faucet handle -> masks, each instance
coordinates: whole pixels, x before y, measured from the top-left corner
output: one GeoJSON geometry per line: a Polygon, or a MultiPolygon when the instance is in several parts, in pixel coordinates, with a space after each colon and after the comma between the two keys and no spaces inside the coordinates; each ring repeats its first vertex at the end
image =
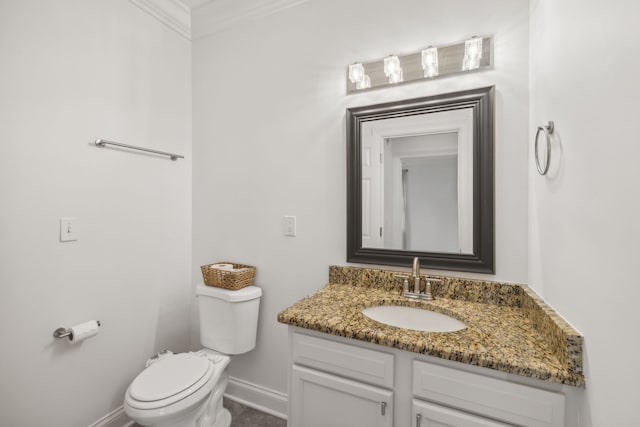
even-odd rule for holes
{"type": "Polygon", "coordinates": [[[405,274],[397,274],[393,276],[397,279],[402,279],[403,281],[403,292],[405,293],[409,291],[409,282],[408,280],[410,276],[405,274]]]}
{"type": "Polygon", "coordinates": [[[432,277],[427,274],[423,274],[425,275],[420,275],[420,278],[426,282],[424,283],[442,283],[443,281],[443,280],[438,278],[432,277]]]}
{"type": "Polygon", "coordinates": [[[425,299],[430,301],[434,299],[432,292],[432,283],[441,283],[442,279],[430,277],[427,275],[421,275],[421,278],[425,280],[425,299]]]}

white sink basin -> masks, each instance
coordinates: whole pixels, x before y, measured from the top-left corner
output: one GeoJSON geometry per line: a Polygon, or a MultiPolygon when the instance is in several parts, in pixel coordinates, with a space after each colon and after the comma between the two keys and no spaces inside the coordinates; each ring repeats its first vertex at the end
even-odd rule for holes
{"type": "Polygon", "coordinates": [[[392,326],[407,329],[430,332],[452,332],[464,329],[467,326],[462,322],[450,316],[424,309],[401,306],[375,306],[361,310],[364,315],[378,322],[392,326]]]}

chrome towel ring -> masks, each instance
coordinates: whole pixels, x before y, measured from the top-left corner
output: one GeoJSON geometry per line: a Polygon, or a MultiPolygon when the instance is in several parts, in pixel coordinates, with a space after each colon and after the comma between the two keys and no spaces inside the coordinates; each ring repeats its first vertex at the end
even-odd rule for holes
{"type": "Polygon", "coordinates": [[[547,126],[538,126],[535,138],[535,146],[534,146],[536,166],[538,171],[540,175],[545,175],[548,171],[550,162],[551,150],[551,136],[554,132],[554,121],[549,121],[547,126]],[[546,139],[546,154],[544,164],[545,165],[541,165],[540,161],[538,148],[540,132],[544,132],[546,139]]]}

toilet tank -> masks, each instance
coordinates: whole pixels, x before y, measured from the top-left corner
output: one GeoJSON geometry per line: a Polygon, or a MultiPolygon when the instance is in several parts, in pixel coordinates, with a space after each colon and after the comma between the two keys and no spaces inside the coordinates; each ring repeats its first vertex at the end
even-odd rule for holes
{"type": "Polygon", "coordinates": [[[199,310],[200,332],[200,339],[203,346],[221,353],[230,355],[248,352],[255,347],[261,289],[255,286],[249,286],[236,290],[231,290],[208,286],[200,282],[196,287],[196,296],[199,310]]]}

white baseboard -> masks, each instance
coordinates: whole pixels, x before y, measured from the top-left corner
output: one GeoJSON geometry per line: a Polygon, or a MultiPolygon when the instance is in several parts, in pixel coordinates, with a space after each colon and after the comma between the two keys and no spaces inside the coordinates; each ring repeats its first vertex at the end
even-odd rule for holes
{"type": "Polygon", "coordinates": [[[117,408],[94,423],[88,427],[132,427],[134,423],[127,416],[122,405],[117,408]]]}
{"type": "Polygon", "coordinates": [[[287,394],[266,388],[262,386],[233,377],[229,377],[229,382],[224,396],[239,403],[280,418],[287,419],[287,410],[288,398],[287,394]]]}
{"type": "MultiPolygon", "coordinates": [[[[279,392],[233,377],[229,377],[229,382],[224,396],[232,400],[244,405],[261,411],[280,418],[287,419],[287,409],[288,397],[286,394],[279,392]]],[[[120,406],[88,427],[132,427],[134,423],[129,419],[124,411],[123,406],[120,406]]]]}

